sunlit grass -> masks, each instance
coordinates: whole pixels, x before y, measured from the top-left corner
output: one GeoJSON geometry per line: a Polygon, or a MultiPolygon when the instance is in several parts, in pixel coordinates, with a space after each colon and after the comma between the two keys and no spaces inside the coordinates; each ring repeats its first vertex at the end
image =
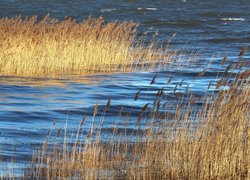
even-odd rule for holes
{"type": "MultiPolygon", "coordinates": [[[[105,113],[112,110],[112,100],[107,103],[99,124],[88,129],[85,125],[87,120],[97,121],[98,102],[94,108],[92,117],[84,117],[75,133],[72,137],[73,141],[69,142],[67,128],[59,129],[54,138],[50,134],[41,148],[32,154],[31,165],[24,170],[23,178],[31,179],[35,178],[39,179],[46,178],[50,179],[63,178],[98,179],[102,178],[141,179],[250,179],[249,162],[250,152],[249,144],[250,106],[249,62],[240,59],[246,50],[242,49],[239,56],[239,62],[231,63],[225,68],[224,75],[213,87],[214,91],[208,88],[203,97],[198,98],[188,91],[188,85],[185,93],[178,93],[177,89],[183,85],[183,81],[176,85],[172,93],[178,104],[171,104],[164,86],[155,94],[155,99],[141,107],[141,111],[137,118],[133,119],[136,124],[131,135],[128,130],[127,124],[130,119],[129,113],[123,114],[122,108],[117,117],[118,123],[125,121],[122,129],[114,126],[107,142],[102,141],[103,130],[102,126],[106,118],[105,113]],[[202,102],[199,107],[197,101],[202,102]]],[[[70,19],[59,22],[54,19],[45,18],[38,23],[35,17],[23,20],[19,17],[10,19],[0,19],[0,76],[56,76],[102,72],[131,71],[141,68],[146,68],[154,67],[154,63],[163,60],[170,62],[172,56],[154,42],[145,45],[142,39],[137,41],[136,32],[137,24],[132,22],[114,22],[104,23],[102,18],[98,19],[91,18],[78,24],[70,19]]],[[[144,92],[138,91],[132,101],[142,98],[144,92]]],[[[156,75],[149,84],[149,88],[155,83],[156,75]]],[[[171,79],[166,79],[166,86],[171,83],[171,79]]],[[[222,65],[226,62],[227,58],[223,58],[222,65]]],[[[7,178],[4,173],[1,178],[7,178]]],[[[12,178],[16,175],[9,173],[12,178]]],[[[198,75],[204,75],[205,71],[198,75]]],[[[0,158],[1,163],[4,159],[0,158]]]]}
{"type": "MultiPolygon", "coordinates": [[[[224,83],[220,80],[214,85],[218,88],[228,86],[228,89],[222,88],[217,92],[207,92],[206,97],[197,98],[193,95],[189,93],[181,95],[175,97],[180,100],[180,104],[175,104],[170,108],[171,103],[167,100],[164,88],[158,91],[152,103],[147,104],[141,109],[141,113],[137,118],[137,125],[133,134],[128,134],[126,123],[128,122],[129,116],[124,119],[124,126],[122,130],[115,126],[108,142],[102,142],[102,125],[105,120],[105,112],[112,109],[112,101],[108,101],[99,125],[89,130],[83,125],[88,118],[84,117],[78,129],[75,133],[75,139],[70,146],[65,134],[67,133],[67,128],[58,130],[57,134],[57,138],[62,137],[62,143],[54,142],[57,145],[51,145],[54,141],[48,138],[41,149],[33,156],[32,160],[33,166],[28,168],[24,176],[28,178],[51,178],[76,177],[86,179],[111,178],[132,179],[249,179],[249,159],[250,155],[249,146],[250,141],[249,137],[250,113],[249,109],[250,91],[249,84],[250,70],[245,68],[246,62],[239,61],[238,63],[231,63],[225,71],[230,73],[222,78],[224,83]],[[150,117],[150,121],[146,125],[142,125],[140,132],[138,126],[150,117]],[[203,101],[201,108],[197,109],[196,101],[203,101]],[[175,111],[170,116],[169,112],[169,108],[175,111]],[[232,75],[234,71],[238,71],[237,75],[232,75]]],[[[98,109],[98,102],[94,108],[93,115],[90,119],[94,120],[98,109]]],[[[140,90],[135,96],[135,100],[143,98],[140,90]]],[[[118,116],[118,123],[122,122],[122,109],[118,116]]],[[[154,84],[156,76],[152,80],[150,84],[154,84]]]]}
{"type": "Polygon", "coordinates": [[[163,47],[152,39],[148,44],[144,43],[145,38],[137,36],[136,30],[139,24],[132,22],[104,22],[103,18],[89,18],[81,22],[76,22],[70,19],[66,19],[62,21],[58,21],[52,18],[46,17],[39,22],[35,16],[30,18],[22,18],[20,17],[0,19],[0,76],[50,76],[79,75],[93,73],[100,73],[120,71],[134,71],[139,68],[152,69],[156,63],[162,62],[164,63],[171,62],[175,53],[169,53],[167,49],[163,47]]]}

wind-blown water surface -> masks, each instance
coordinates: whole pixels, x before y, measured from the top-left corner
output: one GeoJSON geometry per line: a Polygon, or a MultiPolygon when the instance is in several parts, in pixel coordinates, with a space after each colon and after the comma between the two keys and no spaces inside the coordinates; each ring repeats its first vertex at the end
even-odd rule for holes
{"type": "MultiPolygon", "coordinates": [[[[76,0],[69,1],[49,0],[38,1],[34,0],[1,0],[0,5],[0,18],[20,15],[25,16],[37,15],[41,18],[49,13],[51,17],[55,17],[61,20],[66,16],[72,17],[79,21],[90,16],[103,16],[108,21],[119,20],[133,20],[140,23],[139,34],[146,31],[151,35],[157,33],[160,41],[167,43],[173,34],[178,33],[171,41],[171,49],[183,49],[183,53],[188,55],[193,52],[200,54],[197,62],[190,66],[186,66],[180,69],[174,66],[164,71],[158,72],[119,73],[114,74],[59,78],[42,78],[0,77],[0,154],[5,160],[15,155],[17,163],[25,161],[35,145],[41,144],[54,123],[56,128],[64,128],[66,119],[70,130],[76,128],[84,115],[92,116],[93,108],[97,101],[100,106],[100,113],[109,98],[111,98],[112,111],[108,112],[104,125],[104,129],[112,128],[117,114],[124,105],[124,111],[133,112],[132,117],[138,115],[141,107],[153,98],[156,90],[164,86],[171,73],[172,81],[165,92],[170,94],[177,83],[185,79],[184,84],[180,91],[184,91],[189,83],[189,90],[198,96],[202,94],[210,82],[214,83],[222,70],[220,64],[224,56],[228,55],[228,62],[237,60],[240,48],[250,44],[250,1],[244,0],[236,1],[230,0],[216,1],[216,0],[201,2],[193,0],[184,0],[154,1],[146,0],[142,1],[130,0],[94,0],[90,1],[76,0]],[[134,102],[134,94],[140,90],[145,94],[142,99],[134,102]],[[155,74],[157,74],[156,83],[149,87],[150,81],[155,74]],[[196,77],[204,69],[208,71],[201,77],[196,77]]],[[[135,122],[131,121],[130,128],[134,128],[135,122]]],[[[244,58],[249,59],[248,54],[244,58]]],[[[86,126],[91,125],[87,121],[86,126]]]]}

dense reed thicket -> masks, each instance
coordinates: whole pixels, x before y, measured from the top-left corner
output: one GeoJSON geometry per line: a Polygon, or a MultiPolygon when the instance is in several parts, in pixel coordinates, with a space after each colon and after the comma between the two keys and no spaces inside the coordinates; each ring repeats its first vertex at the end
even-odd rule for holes
{"type": "MultiPolygon", "coordinates": [[[[42,148],[35,153],[32,159],[33,166],[27,168],[24,178],[62,178],[66,177],[71,178],[75,177],[85,179],[113,178],[128,179],[249,179],[250,175],[249,169],[250,151],[249,145],[250,141],[249,135],[250,115],[250,90],[249,82],[250,72],[246,65],[248,62],[240,61],[236,63],[231,63],[225,70],[226,75],[214,85],[209,85],[208,90],[213,86],[218,89],[211,92],[207,92],[203,97],[198,98],[187,92],[182,94],[173,92],[178,100],[179,104],[171,104],[168,100],[164,87],[157,92],[154,101],[142,107],[141,112],[137,119],[138,126],[147,119],[151,119],[146,124],[140,126],[133,134],[129,134],[126,127],[126,119],[124,122],[124,127],[121,131],[117,127],[113,127],[113,131],[108,142],[101,142],[102,132],[102,125],[105,120],[105,116],[101,117],[99,127],[93,127],[90,131],[84,130],[85,116],[80,124],[73,142],[69,143],[66,137],[60,134],[66,134],[67,130],[58,130],[57,137],[63,137],[61,143],[57,144],[53,146],[53,140],[47,140],[44,144],[42,148]],[[203,104],[198,106],[198,102],[203,104]]],[[[93,113],[92,121],[95,117],[98,109],[98,104],[96,104],[93,113]]],[[[110,99],[107,103],[105,111],[109,110],[112,107],[110,99]]],[[[140,90],[135,96],[135,100],[142,98],[140,90]]],[[[120,122],[122,111],[117,117],[120,122]]],[[[156,75],[151,82],[152,85],[157,77],[156,75]]],[[[183,82],[179,82],[181,87],[183,82]]]]}
{"type": "MultiPolygon", "coordinates": [[[[103,131],[102,127],[105,120],[105,113],[112,110],[112,101],[108,100],[102,117],[97,117],[98,102],[94,108],[93,117],[84,117],[72,138],[73,141],[68,140],[67,128],[58,130],[55,137],[50,134],[41,148],[35,152],[30,163],[25,170],[22,179],[59,179],[68,178],[91,179],[196,179],[250,179],[249,163],[250,151],[249,145],[250,141],[250,80],[249,61],[245,61],[241,58],[247,50],[243,48],[239,55],[239,61],[230,63],[225,69],[223,76],[214,84],[209,84],[208,91],[201,97],[197,97],[188,91],[188,85],[185,92],[180,93],[177,89],[183,85],[184,80],[175,86],[171,94],[175,99],[174,103],[169,100],[166,87],[162,87],[155,95],[155,99],[141,107],[141,111],[137,118],[133,119],[137,123],[132,132],[127,127],[130,113],[123,114],[122,109],[117,118],[119,123],[124,121],[124,128],[114,126],[109,140],[104,142],[102,140],[103,131]],[[89,129],[85,127],[85,122],[90,119],[95,122],[99,120],[98,126],[93,126],[89,129]]],[[[9,76],[59,76],[69,74],[81,74],[97,72],[132,71],[138,68],[154,67],[156,61],[163,60],[171,60],[172,56],[153,42],[145,45],[142,40],[136,40],[136,24],[132,22],[114,22],[104,23],[102,18],[96,19],[90,18],[85,21],[78,23],[70,19],[59,22],[47,17],[38,22],[36,17],[25,19],[19,17],[0,19],[0,75],[9,76]]],[[[143,97],[143,92],[139,91],[135,95],[135,101],[143,97]]],[[[150,86],[155,83],[156,75],[151,81],[150,86]]],[[[221,64],[225,64],[228,58],[224,58],[221,64]]],[[[167,87],[171,82],[171,77],[167,82],[167,87]]],[[[8,178],[5,173],[2,178],[8,178]]],[[[14,178],[15,174],[8,176],[14,178]]]]}
{"type": "Polygon", "coordinates": [[[156,62],[158,63],[164,61],[165,64],[170,61],[174,53],[167,53],[167,49],[161,46],[152,40],[148,44],[144,43],[145,38],[137,37],[136,30],[139,24],[132,22],[111,22],[105,23],[103,18],[89,18],[79,23],[69,18],[62,21],[58,21],[47,16],[39,22],[36,16],[25,18],[20,17],[0,19],[0,76],[57,76],[94,73],[102,72],[100,73],[119,71],[133,71],[140,67],[148,69],[154,67],[156,62]]]}

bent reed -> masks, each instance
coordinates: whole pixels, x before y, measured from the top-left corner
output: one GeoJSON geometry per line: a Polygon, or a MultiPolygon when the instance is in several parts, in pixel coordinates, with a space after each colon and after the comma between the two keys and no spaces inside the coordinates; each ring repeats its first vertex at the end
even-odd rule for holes
{"type": "Polygon", "coordinates": [[[79,75],[93,73],[101,73],[121,71],[134,71],[139,68],[144,68],[149,69],[163,61],[166,63],[172,60],[172,56],[176,53],[168,53],[166,49],[152,39],[149,43],[145,43],[145,37],[137,37],[136,30],[139,24],[132,22],[123,21],[118,23],[117,21],[105,23],[102,17],[98,18],[90,18],[78,23],[70,18],[66,18],[62,21],[58,21],[48,16],[44,17],[41,21],[38,21],[36,16],[28,18],[23,18],[19,16],[14,18],[6,18],[0,19],[0,76],[50,76],[79,75]]]}
{"type": "MultiPolygon", "coordinates": [[[[105,121],[105,112],[112,110],[112,104],[111,100],[108,101],[106,107],[100,120],[99,127],[92,126],[89,131],[85,126],[88,117],[84,117],[74,135],[71,136],[72,142],[67,140],[67,128],[58,130],[55,140],[48,138],[41,148],[36,152],[32,158],[32,166],[27,167],[23,178],[52,179],[76,178],[85,179],[189,179],[249,179],[250,175],[249,167],[250,147],[249,149],[250,137],[250,117],[249,105],[250,99],[250,90],[249,86],[250,74],[249,68],[244,70],[246,63],[241,61],[237,63],[231,63],[225,71],[226,76],[222,77],[224,83],[220,80],[215,84],[209,85],[207,94],[203,97],[196,97],[191,93],[180,94],[175,89],[170,96],[174,95],[179,103],[173,104],[168,100],[168,93],[166,93],[164,87],[157,92],[154,100],[141,108],[141,112],[137,118],[137,126],[132,134],[127,126],[130,120],[129,113],[126,113],[124,121],[122,121],[122,110],[118,113],[117,122],[112,131],[109,140],[102,143],[102,126],[105,121]],[[120,122],[124,122],[123,128],[117,127],[120,122]],[[211,86],[218,88],[209,93],[211,86]],[[145,120],[149,120],[146,124],[145,125],[145,120]]],[[[94,120],[98,112],[98,102],[94,108],[93,115],[90,119],[94,120]]],[[[135,101],[143,97],[143,91],[138,91],[135,96],[135,101]]],[[[155,83],[156,75],[152,80],[149,86],[155,83]]],[[[181,81],[177,88],[183,86],[184,81],[181,81]]],[[[169,84],[171,80],[166,83],[169,84]]]]}

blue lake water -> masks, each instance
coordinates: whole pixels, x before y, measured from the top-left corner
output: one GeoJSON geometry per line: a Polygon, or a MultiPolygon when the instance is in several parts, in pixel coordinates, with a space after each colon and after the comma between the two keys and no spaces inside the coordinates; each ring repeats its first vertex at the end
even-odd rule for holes
{"type": "MultiPolygon", "coordinates": [[[[185,66],[180,69],[176,66],[157,72],[118,73],[109,75],[99,75],[58,78],[28,78],[6,77],[0,76],[0,155],[8,161],[13,155],[17,162],[25,162],[33,148],[44,142],[45,137],[55,122],[55,129],[64,128],[66,120],[70,130],[75,130],[84,115],[92,116],[94,106],[98,100],[100,112],[104,109],[108,99],[111,98],[111,110],[106,115],[104,129],[111,129],[116,120],[117,114],[123,106],[125,112],[132,112],[132,116],[136,117],[143,105],[152,101],[157,91],[164,86],[171,72],[173,79],[164,92],[171,93],[177,83],[185,79],[183,87],[178,90],[183,92],[189,83],[189,90],[198,96],[203,94],[210,82],[215,83],[219,72],[223,71],[220,63],[224,56],[228,55],[228,62],[237,60],[239,52],[242,47],[250,44],[250,1],[246,0],[216,0],[207,1],[185,0],[144,0],[140,1],[134,0],[60,0],[0,0],[0,18],[21,15],[26,16],[37,15],[41,18],[47,14],[61,20],[67,15],[80,21],[90,16],[95,17],[103,16],[106,21],[114,21],[132,20],[140,23],[138,30],[139,35],[147,30],[151,34],[158,33],[159,40],[166,43],[173,34],[177,33],[171,42],[171,49],[182,49],[185,56],[191,53],[199,54],[196,62],[189,66],[185,66]],[[141,90],[144,94],[142,98],[134,102],[135,93],[141,90]],[[156,83],[149,87],[152,77],[157,74],[156,83]],[[201,78],[196,75],[205,69],[208,71],[201,78]]],[[[131,121],[130,128],[134,128],[135,122],[131,121]]],[[[249,60],[249,53],[247,53],[244,59],[249,60]]],[[[90,122],[86,122],[86,126],[90,126],[90,122]]],[[[184,57],[184,61],[189,60],[184,57]]]]}

